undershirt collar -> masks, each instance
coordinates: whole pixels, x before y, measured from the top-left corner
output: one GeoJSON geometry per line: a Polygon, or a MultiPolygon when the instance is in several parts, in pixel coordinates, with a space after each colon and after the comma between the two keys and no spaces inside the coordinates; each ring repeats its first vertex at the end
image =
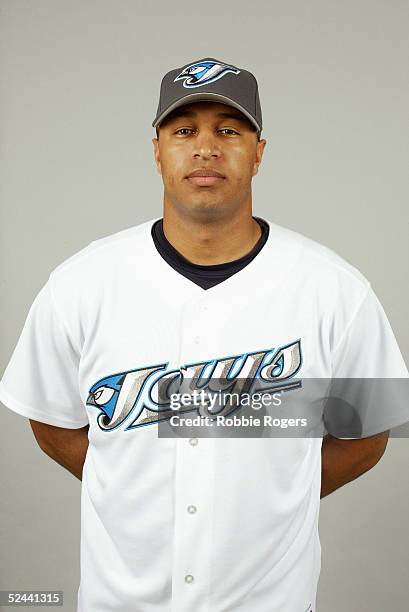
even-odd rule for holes
{"type": "Polygon", "coordinates": [[[165,236],[163,229],[163,218],[156,221],[152,226],[151,233],[156,249],[166,262],[179,273],[198,285],[204,289],[212,287],[222,282],[242,269],[250,263],[259,253],[267,241],[269,233],[269,225],[264,219],[257,217],[253,217],[260,225],[262,232],[261,236],[256,244],[249,253],[234,261],[219,264],[205,265],[193,263],[189,261],[175,249],[165,236]]]}

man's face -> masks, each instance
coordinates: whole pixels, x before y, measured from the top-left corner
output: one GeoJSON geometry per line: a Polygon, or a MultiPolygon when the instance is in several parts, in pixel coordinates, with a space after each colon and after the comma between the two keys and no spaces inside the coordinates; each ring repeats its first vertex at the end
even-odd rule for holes
{"type": "Polygon", "coordinates": [[[256,133],[245,116],[234,108],[223,104],[211,102],[199,102],[186,105],[177,109],[166,118],[159,128],[159,138],[152,139],[157,168],[163,179],[164,187],[165,205],[175,206],[182,213],[207,218],[223,216],[251,202],[251,179],[258,171],[266,141],[257,139],[256,133]],[[189,174],[198,169],[212,169],[221,174],[223,178],[207,180],[189,178],[189,174]]]}

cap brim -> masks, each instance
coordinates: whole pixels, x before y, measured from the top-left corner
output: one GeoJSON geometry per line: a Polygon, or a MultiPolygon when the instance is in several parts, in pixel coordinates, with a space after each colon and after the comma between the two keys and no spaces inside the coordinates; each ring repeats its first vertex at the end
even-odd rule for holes
{"type": "Polygon", "coordinates": [[[152,126],[156,128],[163,120],[163,119],[175,109],[190,103],[202,101],[214,101],[231,106],[238,110],[261,132],[261,128],[249,112],[236,102],[227,97],[220,94],[212,93],[192,93],[194,94],[189,94],[180,99],[179,99],[169,106],[157,116],[152,124],[152,126]]]}

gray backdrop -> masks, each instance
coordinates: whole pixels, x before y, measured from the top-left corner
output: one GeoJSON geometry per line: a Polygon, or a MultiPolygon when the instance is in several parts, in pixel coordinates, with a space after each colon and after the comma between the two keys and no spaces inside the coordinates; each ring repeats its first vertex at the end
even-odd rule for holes
{"type": "MultiPolygon", "coordinates": [[[[407,363],[409,359],[407,264],[409,226],[407,163],[409,89],[407,75],[409,4],[402,0],[333,0],[195,3],[175,1],[162,5],[126,0],[2,0],[0,12],[2,111],[1,188],[1,372],[6,366],[34,297],[55,266],[91,241],[161,214],[162,183],[154,165],[151,139],[161,77],[167,70],[207,55],[250,69],[258,77],[267,144],[259,175],[254,180],[254,212],[324,243],[361,270],[370,280],[385,309],[407,363]]],[[[323,557],[317,612],[404,612],[408,597],[409,536],[406,527],[409,498],[407,479],[408,440],[391,439],[383,460],[370,472],[322,501],[320,527],[323,557]]],[[[27,420],[2,407],[0,588],[64,589],[67,611],[74,610],[79,576],[79,481],[39,451],[27,420]]]]}

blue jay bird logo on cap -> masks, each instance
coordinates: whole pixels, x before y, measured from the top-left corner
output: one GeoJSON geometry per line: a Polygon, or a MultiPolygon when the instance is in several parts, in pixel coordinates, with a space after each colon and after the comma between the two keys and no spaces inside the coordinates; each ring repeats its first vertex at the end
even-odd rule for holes
{"type": "Polygon", "coordinates": [[[206,60],[193,63],[185,68],[174,80],[174,82],[182,80],[184,88],[195,88],[213,82],[217,80],[229,72],[237,74],[241,71],[234,66],[211,60],[206,60]]]}

